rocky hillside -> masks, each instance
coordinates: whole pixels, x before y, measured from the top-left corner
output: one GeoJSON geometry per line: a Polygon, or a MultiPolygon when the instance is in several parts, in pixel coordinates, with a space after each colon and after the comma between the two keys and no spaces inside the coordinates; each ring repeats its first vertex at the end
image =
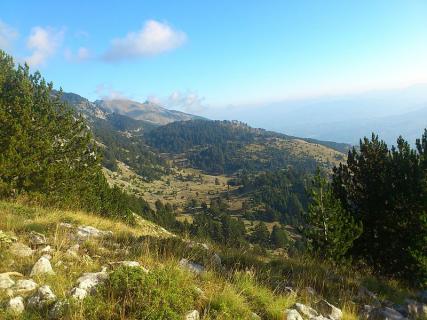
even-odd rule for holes
{"type": "Polygon", "coordinates": [[[366,273],[355,272],[348,268],[326,265],[322,262],[298,257],[278,258],[269,254],[262,256],[246,253],[223,250],[210,244],[182,239],[151,223],[140,219],[132,226],[81,212],[44,209],[0,201],[1,220],[0,225],[0,319],[184,319],[188,320],[205,319],[328,319],[332,320],[349,319],[421,319],[427,315],[427,292],[415,293],[406,290],[395,282],[383,282],[366,273]]]}

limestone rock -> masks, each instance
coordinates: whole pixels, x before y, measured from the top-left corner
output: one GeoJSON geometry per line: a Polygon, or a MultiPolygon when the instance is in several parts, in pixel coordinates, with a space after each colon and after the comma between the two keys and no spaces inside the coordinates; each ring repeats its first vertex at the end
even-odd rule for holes
{"type": "Polygon", "coordinates": [[[200,320],[200,316],[198,311],[197,310],[193,310],[189,312],[185,315],[185,320],[200,320]]]}
{"type": "Polygon", "coordinates": [[[49,286],[45,285],[38,289],[35,295],[31,296],[28,300],[28,307],[35,309],[41,309],[51,304],[56,301],[56,297],[49,286]]]}
{"type": "Polygon", "coordinates": [[[35,276],[45,274],[54,274],[54,272],[51,266],[50,260],[43,256],[36,262],[31,271],[30,276],[35,276]]]}
{"type": "Polygon", "coordinates": [[[79,254],[78,252],[80,248],[80,246],[79,244],[75,244],[68,249],[65,254],[66,257],[72,259],[77,259],[79,258],[79,254]]]}
{"type": "Polygon", "coordinates": [[[39,251],[43,254],[52,254],[54,250],[52,249],[50,245],[48,245],[46,246],[39,251]]]}
{"type": "Polygon", "coordinates": [[[69,305],[67,302],[61,301],[57,301],[49,311],[48,315],[49,319],[63,319],[65,313],[69,305]]]}
{"type": "Polygon", "coordinates": [[[0,276],[0,290],[3,289],[7,289],[13,286],[14,286],[15,282],[12,278],[11,280],[9,273],[1,273],[0,276]]]}
{"type": "Polygon", "coordinates": [[[220,256],[216,253],[215,252],[212,256],[211,260],[213,265],[218,266],[216,267],[221,267],[222,262],[220,256]]]}
{"type": "Polygon", "coordinates": [[[387,307],[373,307],[365,305],[364,310],[363,317],[364,319],[375,320],[406,320],[407,318],[397,311],[391,308],[387,307]]]}
{"type": "Polygon", "coordinates": [[[316,309],[322,314],[328,317],[333,320],[341,320],[343,315],[341,310],[338,308],[329,303],[325,300],[320,300],[316,305],[316,309]]]}
{"type": "Polygon", "coordinates": [[[13,255],[18,257],[22,257],[22,258],[31,256],[33,254],[33,250],[25,244],[17,242],[19,243],[13,243],[10,247],[10,251],[12,254],[13,255]]]}
{"type": "Polygon", "coordinates": [[[184,258],[180,260],[179,264],[181,267],[186,269],[197,274],[201,274],[204,270],[204,267],[201,265],[190,261],[184,258]]]}
{"type": "Polygon", "coordinates": [[[117,263],[119,264],[119,265],[127,267],[140,267],[140,263],[136,261],[121,261],[117,263]]]}
{"type": "Polygon", "coordinates": [[[73,225],[69,223],[62,222],[57,225],[61,228],[65,229],[69,229],[73,228],[73,225]]]}
{"type": "Polygon", "coordinates": [[[100,238],[112,236],[114,234],[110,231],[103,231],[91,226],[80,226],[77,228],[77,232],[76,234],[78,239],[81,240],[86,240],[92,238],[100,238]]]}
{"type": "Polygon", "coordinates": [[[18,296],[17,297],[11,298],[9,301],[8,308],[12,313],[16,314],[20,314],[25,310],[24,301],[22,297],[18,296]]]}
{"type": "Polygon", "coordinates": [[[30,242],[32,246],[38,246],[45,245],[46,243],[46,238],[43,234],[33,231],[32,230],[29,236],[30,242]]]}
{"type": "Polygon", "coordinates": [[[75,299],[79,300],[83,300],[88,294],[88,292],[84,289],[78,288],[80,287],[76,287],[72,289],[70,295],[75,299]]]}
{"type": "Polygon", "coordinates": [[[303,320],[302,316],[300,314],[297,310],[293,309],[287,309],[286,311],[285,309],[285,314],[286,320],[303,320]]]}
{"type": "Polygon", "coordinates": [[[319,315],[317,311],[310,307],[300,303],[295,303],[294,308],[303,316],[308,318],[312,318],[317,316],[319,315]]]}
{"type": "Polygon", "coordinates": [[[13,292],[19,294],[25,294],[35,290],[37,287],[37,283],[35,282],[31,279],[24,279],[22,280],[18,280],[12,288],[13,292]]]}

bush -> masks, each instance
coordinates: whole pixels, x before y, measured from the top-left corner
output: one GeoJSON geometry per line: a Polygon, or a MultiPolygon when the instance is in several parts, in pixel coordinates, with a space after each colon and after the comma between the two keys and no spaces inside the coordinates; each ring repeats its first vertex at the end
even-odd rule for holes
{"type": "Polygon", "coordinates": [[[154,270],[148,273],[144,272],[142,268],[128,267],[120,267],[111,274],[109,279],[104,286],[100,288],[98,294],[88,299],[85,304],[87,319],[151,319],[155,320],[162,319],[181,319],[186,312],[192,309],[195,299],[195,295],[190,276],[179,269],[172,267],[167,267],[154,270]]]}

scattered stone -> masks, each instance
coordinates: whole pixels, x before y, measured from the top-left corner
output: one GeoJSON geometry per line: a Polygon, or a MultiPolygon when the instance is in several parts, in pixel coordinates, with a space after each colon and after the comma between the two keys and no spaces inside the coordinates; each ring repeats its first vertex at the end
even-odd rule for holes
{"type": "Polygon", "coordinates": [[[302,316],[300,314],[297,310],[293,309],[287,309],[286,311],[285,309],[285,314],[286,320],[303,320],[302,316]]]}
{"type": "Polygon", "coordinates": [[[35,276],[43,274],[54,274],[54,272],[51,266],[50,260],[43,256],[36,262],[31,271],[30,276],[35,276]]]}
{"type": "Polygon", "coordinates": [[[407,312],[412,318],[417,319],[422,319],[427,318],[427,305],[411,299],[407,299],[405,300],[407,311],[407,312]]]}
{"type": "Polygon", "coordinates": [[[294,289],[291,287],[288,286],[284,287],[284,292],[289,295],[296,295],[296,293],[294,289]]]}
{"type": "Polygon", "coordinates": [[[34,309],[41,309],[51,304],[56,301],[56,297],[49,286],[45,285],[38,289],[35,295],[31,296],[28,300],[28,307],[34,309]]]}
{"type": "Polygon", "coordinates": [[[31,245],[36,247],[38,246],[45,245],[46,243],[46,238],[43,234],[33,231],[32,230],[29,236],[30,241],[31,245]]]}
{"type": "Polygon", "coordinates": [[[197,274],[201,274],[204,270],[204,268],[202,265],[192,262],[187,259],[184,258],[180,260],[179,265],[184,268],[188,270],[197,274]]]}
{"type": "Polygon", "coordinates": [[[69,306],[70,305],[66,302],[62,301],[57,301],[49,311],[48,315],[49,319],[55,319],[53,320],[59,319],[63,319],[65,312],[69,306]]]}
{"type": "Polygon", "coordinates": [[[211,259],[213,265],[218,266],[216,267],[221,267],[222,263],[220,256],[216,253],[214,253],[211,259]]]}
{"type": "Polygon", "coordinates": [[[21,280],[18,280],[12,288],[13,291],[18,294],[25,294],[35,290],[37,287],[38,286],[36,282],[35,282],[31,279],[25,279],[21,280]]]}
{"type": "Polygon", "coordinates": [[[320,300],[316,305],[316,309],[322,314],[328,317],[333,320],[341,320],[343,315],[341,310],[338,308],[329,303],[325,300],[320,300]]]}
{"type": "Polygon", "coordinates": [[[374,307],[366,305],[364,307],[363,317],[361,318],[372,320],[407,320],[407,318],[397,311],[391,308],[387,307],[374,307]]]}
{"type": "Polygon", "coordinates": [[[10,278],[10,274],[8,273],[1,273],[0,276],[0,290],[3,289],[7,289],[12,287],[13,285],[14,287],[15,282],[14,280],[10,278]]]}
{"type": "Polygon", "coordinates": [[[24,301],[22,297],[20,296],[16,296],[18,297],[11,298],[9,301],[8,308],[12,313],[16,314],[20,314],[25,310],[24,301]]]}
{"type": "Polygon", "coordinates": [[[185,315],[185,320],[200,320],[200,316],[198,311],[197,310],[193,310],[189,312],[185,315]]]}
{"type": "Polygon", "coordinates": [[[310,307],[300,303],[295,303],[294,308],[302,315],[308,318],[312,318],[317,316],[319,315],[317,311],[310,307]]]}
{"type": "Polygon", "coordinates": [[[70,229],[73,228],[73,225],[69,223],[61,222],[60,224],[59,222],[59,227],[66,229],[70,229]]]}
{"type": "Polygon", "coordinates": [[[89,293],[85,290],[78,287],[76,287],[71,290],[71,296],[75,299],[79,300],[83,300],[88,294],[89,293]]]}
{"type": "Polygon", "coordinates": [[[80,300],[84,299],[88,294],[94,292],[95,288],[101,283],[108,279],[108,273],[106,272],[106,268],[103,268],[101,272],[91,273],[84,273],[81,277],[77,279],[77,286],[71,290],[71,294],[73,298],[80,300]]]}
{"type": "Polygon", "coordinates": [[[86,240],[92,238],[98,238],[109,237],[113,235],[114,234],[110,231],[103,231],[91,226],[79,226],[77,229],[77,238],[80,240],[86,240]]]}
{"type": "Polygon", "coordinates": [[[20,257],[22,258],[31,256],[33,254],[33,250],[29,247],[26,245],[22,243],[13,243],[10,247],[10,252],[15,256],[20,257]]]}
{"type": "Polygon", "coordinates": [[[39,251],[43,254],[52,254],[53,252],[53,250],[50,245],[48,245],[46,246],[39,251]]]}
{"type": "Polygon", "coordinates": [[[79,253],[78,252],[80,248],[80,246],[79,244],[75,244],[68,249],[65,254],[67,258],[76,259],[80,258],[79,257],[79,253]]]}
{"type": "Polygon", "coordinates": [[[251,314],[251,319],[254,320],[261,320],[261,317],[257,314],[253,312],[251,314]]]}
{"type": "Polygon", "coordinates": [[[119,265],[127,267],[140,267],[140,263],[136,261],[121,261],[117,263],[119,264],[119,265]]]}

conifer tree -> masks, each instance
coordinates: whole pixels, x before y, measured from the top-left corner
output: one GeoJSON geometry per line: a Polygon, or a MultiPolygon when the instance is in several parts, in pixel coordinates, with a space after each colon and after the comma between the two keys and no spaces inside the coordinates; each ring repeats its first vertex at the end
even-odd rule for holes
{"type": "Polygon", "coordinates": [[[347,211],[342,206],[339,200],[336,199],[325,177],[324,178],[319,170],[313,180],[313,184],[310,192],[311,200],[306,217],[306,225],[303,231],[307,240],[308,249],[320,256],[333,260],[341,260],[352,246],[354,240],[358,238],[362,229],[361,223],[356,223],[347,211]]]}

